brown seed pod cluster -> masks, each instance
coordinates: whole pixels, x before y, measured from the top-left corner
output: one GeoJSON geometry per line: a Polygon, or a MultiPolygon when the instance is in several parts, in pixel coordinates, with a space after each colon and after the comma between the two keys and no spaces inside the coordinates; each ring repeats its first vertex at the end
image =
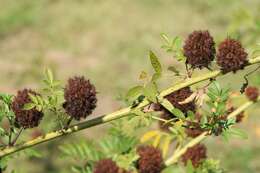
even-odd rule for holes
{"type": "MultiPolygon", "coordinates": [[[[187,103],[180,104],[180,102],[182,102],[192,95],[193,93],[189,87],[185,87],[168,95],[165,97],[174,107],[180,109],[185,115],[189,111],[195,112],[196,108],[195,101],[193,100],[187,103]]],[[[154,109],[156,111],[161,111],[162,113],[160,117],[161,118],[167,120],[169,120],[175,118],[177,117],[175,116],[167,110],[161,106],[162,105],[157,104],[154,109]]],[[[169,123],[165,123],[161,121],[159,123],[159,127],[163,130],[168,132],[168,128],[172,125],[169,123]]]]}
{"type": "Polygon", "coordinates": [[[200,124],[198,122],[194,122],[188,121],[187,124],[187,128],[185,129],[185,133],[186,133],[188,137],[194,138],[198,136],[204,132],[205,130],[201,128],[200,124]]]}
{"type": "Polygon", "coordinates": [[[101,159],[103,160],[99,160],[95,165],[94,168],[93,173],[132,173],[129,171],[124,170],[126,169],[119,168],[115,162],[111,159],[101,159]]]}
{"type": "Polygon", "coordinates": [[[139,173],[160,173],[164,167],[163,159],[162,154],[160,150],[151,146],[141,146],[137,148],[137,153],[138,153],[140,157],[137,163],[137,166],[139,173]]]}
{"type": "Polygon", "coordinates": [[[206,130],[202,128],[201,128],[200,124],[202,116],[201,113],[197,112],[195,114],[194,121],[187,121],[186,123],[186,127],[185,132],[188,137],[194,138],[198,136],[204,132],[206,130]]]}
{"type": "Polygon", "coordinates": [[[215,48],[215,43],[213,39],[213,38],[208,31],[195,31],[191,33],[186,40],[183,49],[185,57],[187,57],[186,62],[187,64],[191,65],[192,68],[199,68],[208,67],[210,64],[214,59],[216,51],[215,48]]]}
{"type": "Polygon", "coordinates": [[[236,71],[244,68],[248,63],[247,56],[249,54],[247,54],[239,41],[232,39],[228,38],[221,42],[218,48],[217,59],[217,64],[220,66],[223,73],[232,72],[230,71],[236,72],[236,71]]]}
{"type": "Polygon", "coordinates": [[[257,101],[257,100],[259,96],[259,89],[256,87],[254,87],[250,86],[246,88],[245,93],[245,94],[249,100],[254,101],[254,102],[257,101]]]}
{"type": "Polygon", "coordinates": [[[93,173],[118,173],[119,169],[119,168],[115,162],[111,159],[103,159],[99,161],[95,164],[93,173]]]}
{"type": "Polygon", "coordinates": [[[92,113],[92,112],[96,107],[97,100],[96,95],[96,91],[94,85],[91,84],[89,80],[87,80],[83,77],[76,77],[68,79],[68,84],[67,84],[64,90],[64,94],[65,102],[63,106],[66,111],[66,113],[72,117],[77,120],[80,120],[81,118],[85,118],[92,113]]]}
{"type": "Polygon", "coordinates": [[[43,112],[39,111],[35,108],[29,110],[25,110],[24,108],[25,104],[31,103],[32,101],[30,98],[29,94],[34,95],[40,95],[30,89],[24,89],[19,91],[18,91],[17,95],[13,99],[11,107],[15,115],[15,123],[17,127],[23,127],[24,129],[29,128],[37,127],[39,124],[43,116],[43,112]]]}
{"type": "Polygon", "coordinates": [[[187,150],[182,156],[182,161],[186,166],[188,162],[190,160],[192,164],[195,168],[199,167],[203,161],[207,158],[207,149],[205,145],[202,144],[198,144],[194,146],[187,149],[187,150]]]}
{"type": "Polygon", "coordinates": [[[179,109],[185,114],[189,111],[195,112],[196,107],[195,105],[195,101],[193,100],[187,103],[181,104],[180,103],[189,97],[193,94],[192,89],[191,91],[190,87],[186,87],[184,88],[183,88],[170,94],[165,97],[174,107],[179,109]]]}

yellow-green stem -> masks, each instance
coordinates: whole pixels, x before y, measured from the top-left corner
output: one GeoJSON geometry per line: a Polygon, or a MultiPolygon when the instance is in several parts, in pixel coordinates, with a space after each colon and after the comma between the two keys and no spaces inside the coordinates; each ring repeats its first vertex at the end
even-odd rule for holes
{"type": "MultiPolygon", "coordinates": [[[[0,158],[30,147],[55,139],[59,137],[79,131],[85,129],[101,124],[109,122],[113,120],[121,118],[126,116],[130,113],[132,109],[131,107],[127,107],[127,108],[122,109],[112,113],[105,115],[74,125],[67,129],[60,130],[55,132],[51,132],[45,135],[38,137],[37,138],[15,146],[9,147],[4,148],[0,150],[0,158]]],[[[167,95],[173,92],[183,88],[209,79],[219,77],[217,76],[223,75],[220,70],[216,70],[200,76],[192,78],[190,78],[184,82],[180,83],[177,84],[163,91],[159,94],[159,98],[167,95]]],[[[255,63],[260,63],[260,56],[253,59],[250,59],[248,65],[257,64],[255,63]]],[[[144,101],[139,104],[136,108],[142,108],[149,104],[150,103],[146,98],[144,101]]]]}
{"type": "MultiPolygon", "coordinates": [[[[179,150],[175,153],[169,158],[165,161],[165,164],[168,166],[177,163],[179,158],[187,151],[187,149],[193,146],[194,146],[204,140],[207,136],[208,132],[205,132],[203,133],[197,137],[193,139],[183,147],[183,148],[179,150]]],[[[254,104],[256,102],[248,101],[242,105],[234,111],[228,115],[228,118],[233,118],[235,117],[245,110],[250,106],[254,104]]],[[[258,101],[260,101],[260,97],[259,96],[258,101]]]]}

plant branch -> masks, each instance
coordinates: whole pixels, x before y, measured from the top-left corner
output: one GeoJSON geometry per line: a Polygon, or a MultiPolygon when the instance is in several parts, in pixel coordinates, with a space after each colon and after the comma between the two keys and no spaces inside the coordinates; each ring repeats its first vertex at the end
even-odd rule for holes
{"type": "MultiPolygon", "coordinates": [[[[165,161],[165,164],[168,166],[176,163],[181,156],[187,151],[187,149],[193,146],[194,146],[204,140],[207,136],[208,132],[205,132],[203,133],[197,137],[193,139],[188,143],[181,149],[176,152],[169,158],[165,161]]],[[[254,104],[256,102],[248,101],[242,105],[234,111],[228,115],[228,118],[233,118],[235,117],[245,110],[250,106],[254,104]]],[[[259,97],[257,101],[260,101],[260,97],[259,97]]]]}
{"type": "MultiPolygon", "coordinates": [[[[3,148],[0,152],[0,158],[25,149],[57,138],[69,134],[85,129],[101,124],[109,122],[126,116],[131,113],[132,109],[131,107],[127,107],[112,113],[95,118],[77,124],[69,127],[68,129],[64,129],[53,132],[51,132],[45,135],[38,137],[37,138],[15,146],[3,148]]],[[[219,76],[224,75],[220,70],[216,70],[200,76],[191,78],[188,79],[184,82],[179,83],[163,91],[159,94],[159,97],[163,97],[173,92],[188,86],[207,80],[218,77],[219,76]]],[[[140,109],[151,103],[146,99],[145,99],[134,109],[140,109]]],[[[252,65],[255,64],[260,63],[260,56],[253,59],[250,59],[248,65],[252,65]]]]}

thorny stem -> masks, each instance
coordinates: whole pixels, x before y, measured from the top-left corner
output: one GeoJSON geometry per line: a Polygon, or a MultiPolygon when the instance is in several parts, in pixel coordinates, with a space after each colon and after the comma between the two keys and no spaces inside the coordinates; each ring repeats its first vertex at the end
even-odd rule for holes
{"type": "MultiPolygon", "coordinates": [[[[209,132],[205,132],[203,133],[197,137],[193,139],[188,143],[181,149],[176,152],[169,158],[165,161],[166,166],[168,166],[177,163],[179,158],[186,152],[188,148],[192,147],[204,140],[207,136],[209,132]]],[[[245,110],[250,106],[254,104],[256,102],[248,101],[242,105],[234,111],[228,115],[228,118],[233,118],[235,117],[245,110]]],[[[259,97],[257,101],[260,101],[260,97],[259,97]]]]}
{"type": "MultiPolygon", "coordinates": [[[[102,124],[118,119],[122,118],[130,114],[132,110],[132,108],[131,107],[127,107],[112,113],[108,114],[82,122],[78,124],[71,126],[67,129],[58,130],[58,131],[51,132],[45,135],[37,137],[37,138],[18,145],[10,147],[3,148],[0,152],[0,159],[5,156],[7,156],[11,154],[34,146],[57,138],[69,134],[98,125],[102,124]]],[[[183,88],[189,86],[196,84],[203,81],[218,77],[219,76],[224,75],[220,70],[216,70],[203,75],[187,79],[185,82],[182,82],[175,85],[163,91],[159,94],[159,97],[163,97],[173,92],[183,88]]],[[[151,103],[146,99],[145,99],[134,108],[140,109],[143,108],[149,104],[151,103]]],[[[252,65],[255,64],[260,63],[260,56],[253,59],[250,59],[248,65],[252,65]]]]}

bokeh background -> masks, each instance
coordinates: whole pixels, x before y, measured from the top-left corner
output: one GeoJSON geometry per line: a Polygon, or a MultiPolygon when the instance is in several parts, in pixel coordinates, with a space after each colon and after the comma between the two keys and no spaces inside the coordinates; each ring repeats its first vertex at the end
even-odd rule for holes
{"type": "MultiPolygon", "coordinates": [[[[141,71],[151,69],[147,54],[150,49],[156,52],[165,66],[170,64],[174,65],[176,61],[161,48],[162,43],[160,33],[166,33],[170,36],[180,36],[184,38],[192,31],[196,29],[208,29],[218,42],[228,36],[239,38],[249,52],[260,40],[260,4],[259,0],[141,0],[16,0],[0,0],[0,91],[14,94],[16,90],[27,87],[36,88],[40,86],[44,70],[47,66],[54,71],[56,77],[65,82],[68,77],[75,75],[83,75],[90,79],[96,86],[99,93],[98,107],[93,116],[100,115],[117,109],[122,105],[117,100],[118,96],[123,93],[138,81],[138,76],[141,71]]],[[[260,129],[259,104],[248,110],[249,118],[240,126],[247,131],[249,136],[248,140],[233,139],[229,143],[225,143],[219,139],[208,139],[210,156],[221,160],[221,165],[232,173],[260,173],[260,129]]],[[[104,127],[96,127],[79,133],[65,139],[60,139],[38,147],[43,153],[44,157],[40,159],[30,159],[21,157],[13,161],[11,166],[16,168],[20,173],[45,173],[70,172],[68,163],[59,157],[57,146],[61,143],[69,143],[73,137],[83,139],[94,135],[102,136],[104,127]]],[[[246,72],[239,72],[234,76],[221,78],[223,84],[238,90],[243,80],[241,76],[246,72]]],[[[260,83],[260,73],[251,76],[252,84],[256,85],[260,83]]],[[[44,130],[44,124],[40,128],[44,130]]]]}

